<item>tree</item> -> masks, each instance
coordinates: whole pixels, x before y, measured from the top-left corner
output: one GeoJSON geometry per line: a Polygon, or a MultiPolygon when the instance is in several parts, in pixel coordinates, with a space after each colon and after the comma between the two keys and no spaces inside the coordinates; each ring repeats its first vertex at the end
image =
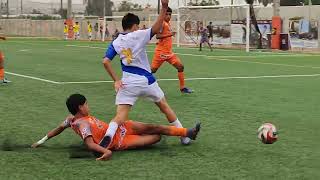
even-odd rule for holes
{"type": "Polygon", "coordinates": [[[118,9],[118,11],[122,12],[133,11],[141,11],[143,10],[142,5],[140,5],[136,3],[134,4],[125,0],[123,0],[120,4],[120,5],[118,9]]]}
{"type": "Polygon", "coordinates": [[[259,35],[258,49],[261,49],[262,47],[262,35],[259,29],[258,24],[256,18],[254,9],[253,4],[256,0],[246,0],[246,3],[250,5],[249,8],[250,6],[250,17],[253,24],[256,30],[259,35]]]}
{"type": "Polygon", "coordinates": [[[87,15],[105,16],[112,16],[112,8],[114,5],[114,3],[110,0],[105,0],[105,14],[103,15],[103,0],[88,0],[88,3],[86,7],[86,13],[87,15]]]}
{"type": "MultiPolygon", "coordinates": [[[[309,5],[309,0],[281,0],[281,6],[296,6],[309,5]]],[[[312,0],[312,5],[320,5],[320,0],[312,0]]]]}
{"type": "MultiPolygon", "coordinates": [[[[320,5],[320,0],[313,0],[311,1],[312,5],[320,5]]],[[[304,5],[309,5],[309,0],[304,0],[304,5]]]]}
{"type": "Polygon", "coordinates": [[[131,9],[131,3],[125,0],[121,2],[119,7],[118,10],[118,11],[122,12],[125,11],[123,12],[127,11],[130,11],[131,9]]]}
{"type": "Polygon", "coordinates": [[[273,3],[273,0],[259,0],[257,1],[265,6],[267,6],[269,4],[273,3]]]}

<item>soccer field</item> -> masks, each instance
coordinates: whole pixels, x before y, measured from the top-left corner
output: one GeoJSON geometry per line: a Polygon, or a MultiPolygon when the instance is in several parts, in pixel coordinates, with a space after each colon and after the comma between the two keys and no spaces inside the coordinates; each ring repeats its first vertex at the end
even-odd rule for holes
{"type": "MultiPolygon", "coordinates": [[[[0,43],[0,48],[5,53],[7,78],[13,83],[0,86],[0,167],[0,179],[156,179],[269,179],[320,179],[320,145],[319,141],[320,113],[319,99],[320,85],[320,55],[285,53],[257,52],[245,53],[244,51],[215,49],[212,53],[206,48],[202,53],[193,48],[175,48],[175,51],[183,61],[187,78],[186,85],[194,90],[194,94],[186,95],[179,92],[176,69],[165,63],[159,70],[156,75],[169,103],[185,127],[192,127],[196,121],[202,121],[202,128],[197,140],[189,146],[182,146],[176,137],[163,137],[161,142],[150,148],[118,152],[114,152],[111,161],[96,162],[93,156],[87,151],[80,138],[70,129],[48,141],[41,147],[34,149],[29,148],[32,143],[40,139],[50,130],[62,122],[68,113],[65,104],[66,98],[73,93],[81,93],[87,97],[91,110],[91,114],[108,123],[115,114],[115,94],[111,80],[103,68],[102,60],[107,44],[99,42],[84,42],[26,39],[10,39],[0,43]],[[257,138],[256,131],[263,122],[271,122],[276,125],[279,131],[279,139],[275,144],[269,145],[262,144],[257,138]]],[[[166,119],[152,102],[140,99],[130,113],[130,119],[150,123],[167,124],[166,119]]],[[[117,57],[112,63],[120,76],[120,64],[117,57]]],[[[152,59],[154,45],[148,47],[149,59],[152,59]]]]}

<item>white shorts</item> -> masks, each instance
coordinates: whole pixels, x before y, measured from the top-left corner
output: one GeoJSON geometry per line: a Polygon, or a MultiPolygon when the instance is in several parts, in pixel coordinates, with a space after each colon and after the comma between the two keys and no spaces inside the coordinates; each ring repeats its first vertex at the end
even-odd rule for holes
{"type": "Polygon", "coordinates": [[[132,84],[134,85],[124,85],[124,87],[119,90],[116,96],[116,100],[115,105],[124,104],[134,105],[134,104],[137,100],[140,97],[148,99],[153,102],[158,102],[164,97],[164,93],[163,92],[159,86],[157,82],[152,83],[154,84],[148,85],[149,84],[141,85],[139,83],[139,86],[132,84]]]}

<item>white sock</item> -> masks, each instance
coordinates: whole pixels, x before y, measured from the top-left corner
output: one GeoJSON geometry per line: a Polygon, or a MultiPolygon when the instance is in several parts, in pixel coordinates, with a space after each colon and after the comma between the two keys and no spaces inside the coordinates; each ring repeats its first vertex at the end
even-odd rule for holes
{"type": "Polygon", "coordinates": [[[182,128],[183,127],[181,123],[178,118],[175,120],[175,121],[170,123],[170,125],[174,126],[178,128],[182,128]]]}
{"type": "Polygon", "coordinates": [[[115,134],[118,128],[118,124],[115,122],[110,122],[107,130],[105,134],[105,136],[107,136],[111,137],[112,140],[113,138],[113,137],[115,134]]]}

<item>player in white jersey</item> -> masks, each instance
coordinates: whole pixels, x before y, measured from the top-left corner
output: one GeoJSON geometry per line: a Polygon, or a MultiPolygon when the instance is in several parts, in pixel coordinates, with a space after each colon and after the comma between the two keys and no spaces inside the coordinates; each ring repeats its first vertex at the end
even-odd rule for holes
{"type": "MultiPolygon", "coordinates": [[[[128,117],[129,111],[139,97],[144,97],[154,102],[166,116],[171,125],[178,127],[182,127],[182,125],[174,112],[168,104],[164,96],[163,92],[160,88],[155,78],[151,72],[151,70],[146,51],[146,46],[153,36],[159,33],[165,17],[168,6],[168,0],[161,0],[162,6],[161,12],[156,22],[151,28],[144,30],[139,30],[139,24],[140,22],[139,17],[133,14],[129,13],[122,18],[122,25],[124,32],[119,34],[119,35],[109,46],[106,52],[103,62],[105,69],[115,82],[114,87],[117,93],[116,98],[117,111],[116,115],[110,123],[104,138],[100,143],[101,146],[106,147],[111,143],[114,135],[119,125],[121,125],[128,117]],[[121,81],[116,75],[111,65],[111,61],[117,54],[120,56],[122,69],[123,72],[121,81]]],[[[182,137],[181,142],[184,144],[189,144],[191,139],[182,137]]]]}

